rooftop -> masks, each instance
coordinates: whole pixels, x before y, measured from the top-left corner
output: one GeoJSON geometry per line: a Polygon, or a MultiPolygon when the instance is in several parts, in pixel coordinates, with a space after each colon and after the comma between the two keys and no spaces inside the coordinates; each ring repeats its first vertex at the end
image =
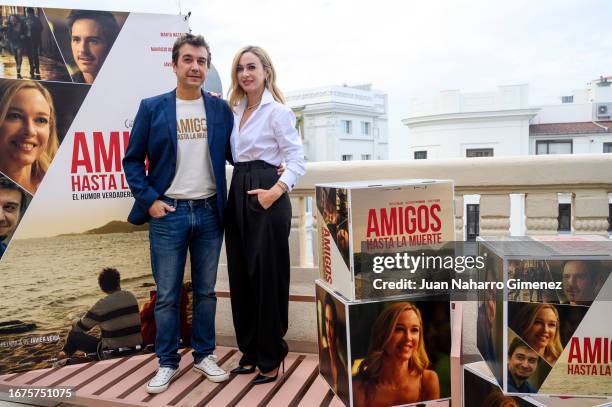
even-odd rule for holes
{"type": "Polygon", "coordinates": [[[536,124],[530,125],[530,134],[546,135],[547,134],[576,134],[607,133],[612,132],[612,121],[607,121],[603,122],[597,122],[598,124],[591,122],[556,123],[536,124]],[[608,130],[604,129],[603,127],[607,128],[608,130]]]}

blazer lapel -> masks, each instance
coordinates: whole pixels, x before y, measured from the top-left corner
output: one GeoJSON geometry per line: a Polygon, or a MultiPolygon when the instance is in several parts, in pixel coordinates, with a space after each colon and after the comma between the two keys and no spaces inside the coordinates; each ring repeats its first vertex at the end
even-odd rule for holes
{"type": "Polygon", "coordinates": [[[207,139],[209,150],[212,158],[214,136],[215,131],[214,120],[214,110],[213,103],[210,96],[204,91],[202,91],[205,110],[206,115],[207,131],[207,139]]]}
{"type": "Polygon", "coordinates": [[[165,98],[164,108],[164,112],[168,126],[172,149],[175,157],[177,153],[177,136],[176,113],[176,90],[172,90],[174,91],[168,93],[165,98]]]}

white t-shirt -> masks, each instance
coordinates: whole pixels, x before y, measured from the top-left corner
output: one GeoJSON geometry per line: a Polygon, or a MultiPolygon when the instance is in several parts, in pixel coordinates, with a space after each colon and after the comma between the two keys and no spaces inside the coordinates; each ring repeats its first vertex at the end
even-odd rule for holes
{"type": "Polygon", "coordinates": [[[177,135],[177,149],[176,172],[170,187],[165,191],[165,195],[174,199],[202,199],[213,195],[217,192],[208,145],[208,134],[206,114],[202,97],[196,100],[188,100],[176,99],[177,135]]]}

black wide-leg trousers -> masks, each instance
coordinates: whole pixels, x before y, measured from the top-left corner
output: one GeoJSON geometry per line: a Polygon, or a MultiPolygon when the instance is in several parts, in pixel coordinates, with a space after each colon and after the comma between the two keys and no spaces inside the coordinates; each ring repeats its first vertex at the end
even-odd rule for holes
{"type": "Polygon", "coordinates": [[[288,352],[288,347],[283,338],[288,328],[288,312],[290,273],[289,238],[292,212],[289,195],[285,193],[269,209],[264,209],[260,204],[256,195],[248,195],[247,191],[260,188],[269,190],[279,179],[276,167],[262,161],[235,163],[225,215],[227,260],[231,297],[232,313],[238,346],[243,355],[240,365],[256,365],[264,374],[278,367],[288,352]]]}

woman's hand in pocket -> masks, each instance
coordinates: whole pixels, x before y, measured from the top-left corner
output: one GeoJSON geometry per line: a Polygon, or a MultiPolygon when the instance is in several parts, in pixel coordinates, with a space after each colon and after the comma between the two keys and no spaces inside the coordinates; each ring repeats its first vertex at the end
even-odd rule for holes
{"type": "Polygon", "coordinates": [[[277,183],[272,188],[268,189],[258,189],[247,191],[248,195],[256,195],[259,202],[262,207],[267,210],[279,197],[281,197],[284,191],[277,183]]]}

